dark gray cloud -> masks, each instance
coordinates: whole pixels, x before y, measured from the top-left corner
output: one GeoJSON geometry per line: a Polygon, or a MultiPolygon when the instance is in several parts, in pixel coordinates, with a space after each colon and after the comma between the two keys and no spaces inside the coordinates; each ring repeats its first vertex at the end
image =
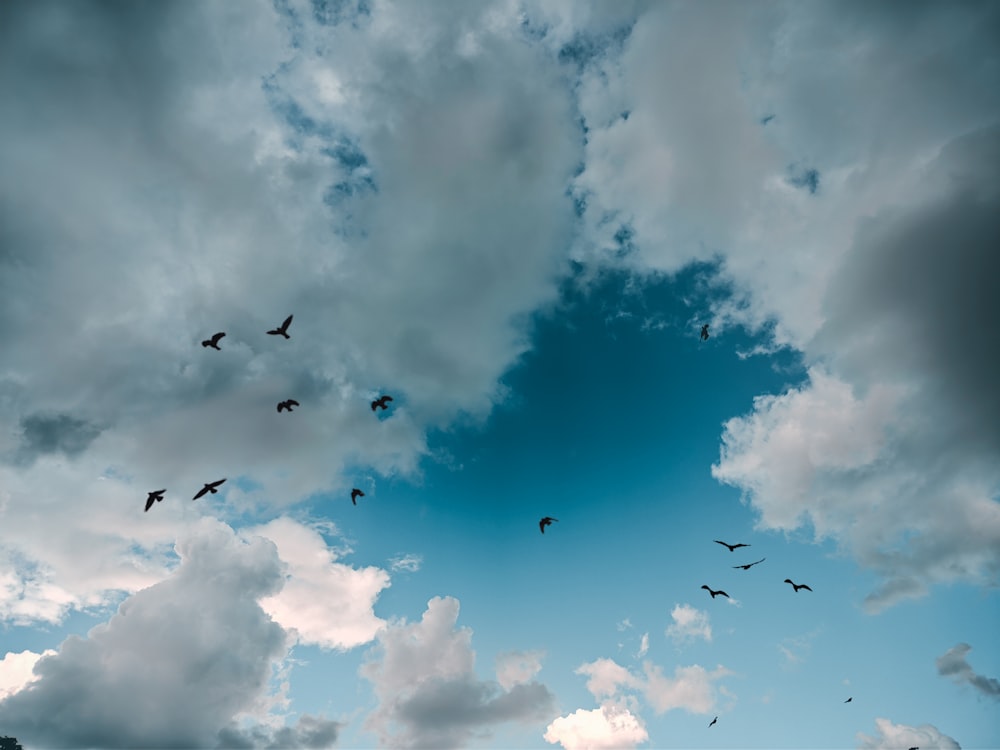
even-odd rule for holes
{"type": "Polygon", "coordinates": [[[1000,680],[984,676],[975,672],[967,661],[966,656],[973,648],[967,643],[959,643],[937,659],[936,664],[939,674],[951,678],[957,683],[968,683],[980,693],[996,700],[1000,700],[1000,680]]]}
{"type": "MultiPolygon", "coordinates": [[[[182,562],[171,577],[128,598],[109,621],[92,629],[86,638],[70,636],[54,655],[41,658],[34,667],[39,680],[0,703],[0,724],[30,746],[75,748],[204,747],[214,744],[218,732],[229,725],[237,713],[250,710],[266,692],[274,663],[287,651],[287,635],[261,608],[257,598],[276,592],[282,586],[282,568],[273,542],[258,537],[248,543],[239,540],[227,526],[204,518],[176,548],[182,562]]],[[[306,724],[295,729],[306,737],[313,729],[328,737],[330,727],[306,724]]]]}
{"type": "Polygon", "coordinates": [[[21,423],[22,443],[17,454],[17,459],[24,462],[31,462],[40,454],[61,453],[69,457],[73,457],[83,452],[100,433],[101,427],[65,414],[52,415],[34,414],[22,418],[21,423]]]}
{"type": "Polygon", "coordinates": [[[335,746],[342,724],[338,722],[306,714],[299,717],[294,726],[276,728],[265,726],[258,726],[248,729],[243,729],[232,727],[220,730],[216,747],[220,750],[254,750],[259,749],[276,750],[288,748],[304,748],[321,750],[335,746]]]}

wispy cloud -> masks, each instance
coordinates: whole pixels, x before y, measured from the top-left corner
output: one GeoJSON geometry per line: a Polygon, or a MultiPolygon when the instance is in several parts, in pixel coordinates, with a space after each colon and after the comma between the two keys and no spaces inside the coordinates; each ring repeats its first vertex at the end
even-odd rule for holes
{"type": "Polygon", "coordinates": [[[712,641],[712,631],[707,612],[699,610],[688,604],[676,604],[671,613],[673,623],[666,628],[665,635],[678,644],[683,644],[698,639],[712,641]]]}
{"type": "Polygon", "coordinates": [[[397,572],[401,571],[406,572],[416,572],[420,570],[423,562],[423,556],[418,554],[409,553],[398,555],[390,559],[390,567],[392,571],[397,572]]]}

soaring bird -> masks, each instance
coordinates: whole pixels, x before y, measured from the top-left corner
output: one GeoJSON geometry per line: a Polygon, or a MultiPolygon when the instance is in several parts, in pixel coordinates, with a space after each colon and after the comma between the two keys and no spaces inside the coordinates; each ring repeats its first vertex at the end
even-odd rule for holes
{"type": "Polygon", "coordinates": [[[218,492],[217,488],[227,480],[224,477],[223,479],[210,483],[205,483],[203,488],[192,498],[196,500],[208,493],[216,494],[218,492]]]}
{"type": "Polygon", "coordinates": [[[727,598],[731,598],[727,593],[721,590],[714,591],[707,586],[708,585],[704,585],[700,588],[707,590],[711,595],[713,599],[718,595],[725,596],[727,598]]]}
{"type": "Polygon", "coordinates": [[[708,340],[709,336],[709,324],[704,324],[701,329],[701,340],[708,340]]]}
{"type": "Polygon", "coordinates": [[[277,408],[278,414],[284,409],[290,412],[293,411],[292,407],[301,405],[297,401],[290,399],[278,403],[277,408]]]}
{"type": "Polygon", "coordinates": [[[747,570],[757,564],[763,562],[767,558],[763,558],[755,562],[749,564],[743,565],[731,566],[735,569],[740,569],[747,570]]]}
{"type": "Polygon", "coordinates": [[[549,525],[553,522],[558,522],[558,519],[551,517],[546,516],[539,521],[539,525],[541,533],[544,534],[545,532],[545,527],[549,525]]]}
{"type": "Polygon", "coordinates": [[[224,331],[216,333],[209,339],[202,341],[202,347],[210,347],[221,351],[221,349],[218,345],[219,341],[226,335],[224,331]]]}
{"type": "Polygon", "coordinates": [[[849,697],[848,699],[844,701],[844,703],[848,703],[852,702],[853,697],[849,697]]]}
{"type": "Polygon", "coordinates": [[[147,501],[145,507],[145,513],[153,506],[154,502],[158,502],[163,500],[163,495],[166,490],[157,490],[159,491],[148,492],[148,496],[147,501]]]}
{"type": "Polygon", "coordinates": [[[287,339],[291,339],[287,332],[288,327],[293,319],[293,315],[289,315],[278,328],[267,331],[268,335],[282,335],[287,339]]]}
{"type": "Polygon", "coordinates": [[[733,545],[728,544],[722,541],[717,540],[713,540],[715,542],[728,548],[732,553],[736,548],[747,547],[752,546],[748,544],[740,543],[733,545]]]}
{"type": "Polygon", "coordinates": [[[359,497],[364,497],[366,493],[357,488],[353,488],[351,494],[352,504],[356,505],[356,499],[359,497]]]}
{"type": "Polygon", "coordinates": [[[388,402],[393,401],[392,396],[384,395],[379,398],[371,402],[371,408],[373,412],[377,410],[380,406],[383,410],[387,410],[388,406],[388,402]]]}
{"type": "Polygon", "coordinates": [[[809,586],[804,584],[798,585],[789,579],[786,579],[783,581],[792,585],[795,592],[796,592],[800,589],[805,589],[811,592],[813,591],[809,586]]]}
{"type": "Polygon", "coordinates": [[[709,726],[709,728],[715,724],[716,724],[718,717],[717,715],[708,726],[709,726]]]}

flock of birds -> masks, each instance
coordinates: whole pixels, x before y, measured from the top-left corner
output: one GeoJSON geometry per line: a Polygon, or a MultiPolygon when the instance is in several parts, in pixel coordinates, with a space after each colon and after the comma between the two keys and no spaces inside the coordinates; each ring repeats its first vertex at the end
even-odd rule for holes
{"type": "MultiPolygon", "coordinates": [[[[207,483],[193,496],[192,500],[197,500],[207,494],[218,494],[218,488],[228,479],[224,478],[216,481],[207,483]]],[[[277,327],[265,332],[269,335],[281,336],[287,339],[291,339],[288,329],[293,319],[294,315],[290,315],[277,327]]],[[[155,503],[163,501],[167,489],[148,492],[144,512],[148,512],[155,503]]],[[[214,334],[209,338],[201,342],[203,347],[222,351],[219,343],[227,334],[223,331],[214,334]]],[[[388,410],[388,404],[394,399],[389,395],[382,395],[371,402],[371,408],[374,413],[380,408],[384,410],[388,410]]],[[[293,399],[287,399],[277,403],[277,412],[287,411],[292,412],[294,407],[300,406],[299,402],[293,399]]],[[[357,505],[357,498],[366,496],[364,492],[357,488],[353,488],[351,492],[352,504],[357,505]]]]}

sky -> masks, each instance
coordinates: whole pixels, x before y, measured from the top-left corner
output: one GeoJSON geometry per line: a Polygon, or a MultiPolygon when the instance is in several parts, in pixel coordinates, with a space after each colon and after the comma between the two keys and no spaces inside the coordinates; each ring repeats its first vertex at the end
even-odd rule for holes
{"type": "Polygon", "coordinates": [[[0,734],[37,748],[1000,748],[1000,347],[1000,6],[993,2],[586,2],[582,0],[289,0],[201,3],[16,0],[0,4],[0,447],[0,734]],[[217,493],[191,500],[203,484],[225,478],[217,493]],[[290,314],[289,338],[266,334],[290,314]],[[200,343],[223,330],[219,352],[200,343]]]}

